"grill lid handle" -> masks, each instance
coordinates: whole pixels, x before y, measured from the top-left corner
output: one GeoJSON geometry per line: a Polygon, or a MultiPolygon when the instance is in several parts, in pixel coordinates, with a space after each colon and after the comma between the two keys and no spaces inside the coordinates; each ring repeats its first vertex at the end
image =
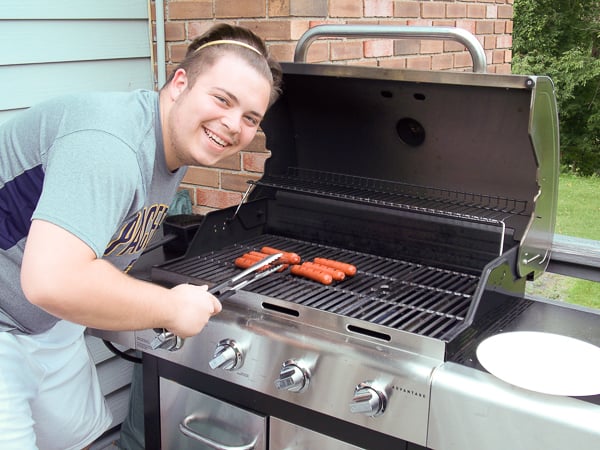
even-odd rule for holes
{"type": "Polygon", "coordinates": [[[486,58],[484,49],[478,40],[470,33],[464,29],[453,27],[432,27],[410,26],[376,25],[351,25],[341,24],[339,25],[319,25],[309,29],[300,38],[295,49],[294,62],[305,62],[308,48],[315,39],[322,37],[339,37],[372,38],[413,39],[446,40],[452,40],[465,45],[470,53],[473,63],[473,72],[480,73],[486,73],[486,58]]]}

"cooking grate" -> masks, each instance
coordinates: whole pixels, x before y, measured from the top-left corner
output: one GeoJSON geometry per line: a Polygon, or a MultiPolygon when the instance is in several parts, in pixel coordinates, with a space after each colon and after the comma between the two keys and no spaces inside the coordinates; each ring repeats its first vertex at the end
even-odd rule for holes
{"type": "Polygon", "coordinates": [[[336,314],[426,336],[442,339],[464,320],[479,279],[477,276],[374,255],[341,249],[273,235],[262,235],[213,252],[168,263],[153,270],[153,280],[173,283],[190,282],[198,284],[222,282],[240,271],[233,264],[235,258],[250,250],[258,250],[265,245],[297,253],[305,260],[321,257],[339,260],[355,265],[358,270],[356,275],[328,286],[292,275],[288,271],[272,274],[248,286],[243,290],[336,314]]]}
{"type": "Polygon", "coordinates": [[[320,195],[330,197],[425,213],[447,216],[460,219],[501,225],[508,218],[514,215],[525,214],[527,210],[527,201],[511,199],[497,196],[452,191],[452,190],[421,186],[357,176],[290,167],[285,175],[268,175],[253,184],[320,195]]]}

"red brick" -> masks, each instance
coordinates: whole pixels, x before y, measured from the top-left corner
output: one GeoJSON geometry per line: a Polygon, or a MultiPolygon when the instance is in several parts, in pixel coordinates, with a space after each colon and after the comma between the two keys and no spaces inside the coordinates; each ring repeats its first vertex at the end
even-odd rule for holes
{"type": "Polygon", "coordinates": [[[496,47],[496,37],[492,35],[493,36],[485,36],[484,39],[484,43],[483,45],[484,49],[495,49],[496,47]]]}
{"type": "Polygon", "coordinates": [[[221,175],[221,189],[229,191],[246,192],[249,186],[248,180],[255,181],[260,178],[260,175],[244,173],[239,173],[223,172],[221,175]]]}
{"type": "Polygon", "coordinates": [[[444,41],[444,52],[457,52],[464,51],[466,47],[462,44],[454,41],[451,41],[447,40],[449,41],[444,41]]]}
{"type": "Polygon", "coordinates": [[[220,161],[220,162],[213,166],[216,169],[237,170],[241,170],[241,158],[239,153],[230,156],[220,161]]]}
{"type": "Polygon", "coordinates": [[[264,0],[246,0],[242,1],[238,0],[214,0],[215,16],[218,18],[238,18],[261,17],[266,17],[266,4],[264,0]]]}
{"type": "Polygon", "coordinates": [[[420,2],[416,1],[394,1],[394,17],[412,18],[416,18],[420,17],[420,2]]]}
{"type": "Polygon", "coordinates": [[[454,67],[460,68],[461,67],[471,67],[473,66],[473,62],[470,53],[466,52],[462,52],[460,53],[454,54],[454,67]]]}
{"type": "Polygon", "coordinates": [[[496,23],[489,21],[478,21],[476,24],[476,34],[493,34],[494,32],[494,24],[496,23]]]}
{"type": "Polygon", "coordinates": [[[268,3],[268,13],[269,17],[286,17],[290,15],[290,0],[270,0],[268,3]]]}
{"type": "Polygon", "coordinates": [[[439,55],[433,55],[431,61],[431,66],[432,70],[448,70],[453,68],[453,63],[454,59],[451,54],[443,54],[439,55]]]}
{"type": "MultiPolygon", "coordinates": [[[[214,21],[193,21],[188,23],[188,34],[187,39],[192,40],[205,32],[214,25],[214,21]]],[[[223,24],[223,21],[219,22],[223,24]]]]}
{"type": "Polygon", "coordinates": [[[329,60],[329,47],[327,42],[323,41],[318,41],[312,43],[308,50],[306,57],[306,62],[321,62],[329,60]]]}
{"type": "Polygon", "coordinates": [[[512,46],[512,36],[510,35],[502,35],[497,37],[497,45],[496,43],[497,48],[511,48],[512,46]]]}
{"type": "Polygon", "coordinates": [[[472,20],[468,20],[464,19],[465,20],[457,20],[456,22],[456,26],[470,32],[470,33],[475,34],[475,32],[476,22],[472,20]]]}
{"type": "Polygon", "coordinates": [[[422,18],[445,18],[445,5],[440,3],[434,2],[435,3],[427,2],[423,2],[421,6],[421,10],[422,18]]]}
{"type": "Polygon", "coordinates": [[[431,70],[431,58],[428,56],[417,56],[419,57],[408,58],[406,66],[408,69],[419,70],[431,70]]]}
{"type": "Polygon", "coordinates": [[[264,167],[265,161],[269,158],[269,154],[265,153],[243,153],[242,158],[243,170],[250,172],[257,172],[261,173],[264,171],[264,167]]]}
{"type": "Polygon", "coordinates": [[[511,20],[507,20],[505,26],[506,26],[505,31],[505,33],[510,34],[514,33],[513,32],[513,21],[511,20]]]}
{"type": "Polygon", "coordinates": [[[166,22],[164,25],[165,41],[181,41],[186,39],[185,24],[181,22],[166,22]]]}
{"type": "Polygon", "coordinates": [[[281,44],[269,44],[269,50],[272,56],[277,60],[283,62],[292,62],[294,58],[295,44],[293,43],[285,43],[281,44]]]}
{"type": "Polygon", "coordinates": [[[392,17],[394,14],[394,2],[391,0],[364,0],[364,17],[392,17]]]}
{"type": "Polygon", "coordinates": [[[394,41],[394,55],[407,55],[418,54],[420,50],[420,41],[411,39],[401,39],[394,41]]]}
{"type": "Polygon", "coordinates": [[[212,18],[213,14],[213,4],[212,0],[199,0],[195,1],[176,1],[166,2],[166,8],[167,12],[166,17],[170,20],[191,19],[212,18]]]}
{"type": "Polygon", "coordinates": [[[232,192],[208,189],[204,189],[198,188],[196,192],[197,205],[220,209],[236,205],[241,201],[242,194],[238,192],[232,192]]]}
{"type": "Polygon", "coordinates": [[[448,4],[446,8],[446,17],[451,18],[462,18],[466,17],[466,5],[461,3],[451,3],[453,4],[448,4]]]}
{"type": "Polygon", "coordinates": [[[331,42],[330,49],[331,59],[335,61],[342,60],[355,59],[359,59],[363,57],[363,46],[361,42],[357,41],[344,41],[340,42],[331,42]]]}
{"type": "Polygon", "coordinates": [[[171,45],[168,45],[168,52],[170,61],[176,63],[181,62],[184,58],[186,54],[188,45],[186,44],[175,44],[171,45]]]}
{"type": "Polygon", "coordinates": [[[406,67],[406,59],[404,58],[395,58],[393,59],[384,59],[379,62],[379,67],[393,69],[405,69],[406,67]]]}
{"type": "Polygon", "coordinates": [[[250,143],[244,150],[246,152],[261,152],[263,153],[268,151],[265,146],[266,142],[266,138],[263,132],[259,130],[252,141],[250,143]]]}
{"type": "Polygon", "coordinates": [[[291,40],[291,22],[288,20],[255,20],[257,21],[244,22],[240,24],[254,32],[266,41],[272,41],[291,40]]]}
{"type": "Polygon", "coordinates": [[[363,13],[362,6],[362,1],[350,0],[330,0],[329,7],[329,15],[332,17],[361,17],[363,13]]]}
{"type": "Polygon", "coordinates": [[[289,8],[289,15],[295,17],[326,17],[328,12],[328,4],[327,0],[289,0],[290,5],[289,8]]]}
{"type": "Polygon", "coordinates": [[[365,57],[374,57],[393,56],[394,52],[393,40],[382,40],[378,39],[376,40],[366,40],[363,45],[364,47],[364,53],[365,57]]]}
{"type": "Polygon", "coordinates": [[[484,5],[468,5],[467,8],[467,17],[470,18],[485,18],[486,16],[486,9],[484,5]]]}
{"type": "Polygon", "coordinates": [[[439,40],[422,40],[420,47],[420,53],[424,54],[433,53],[439,53],[443,52],[444,42],[439,40]]]}
{"type": "Polygon", "coordinates": [[[486,8],[486,18],[491,19],[495,19],[498,17],[497,14],[497,5],[488,5],[486,8]]]}
{"type": "Polygon", "coordinates": [[[218,172],[209,168],[195,167],[190,167],[187,172],[183,180],[183,183],[190,184],[207,186],[214,187],[219,187],[219,176],[218,172]]]}
{"type": "Polygon", "coordinates": [[[504,51],[502,50],[493,50],[492,53],[492,57],[491,61],[493,64],[497,64],[504,63],[504,51]]]}
{"type": "Polygon", "coordinates": [[[512,19],[513,17],[513,7],[510,5],[498,5],[498,15],[497,17],[501,19],[512,19]]]}

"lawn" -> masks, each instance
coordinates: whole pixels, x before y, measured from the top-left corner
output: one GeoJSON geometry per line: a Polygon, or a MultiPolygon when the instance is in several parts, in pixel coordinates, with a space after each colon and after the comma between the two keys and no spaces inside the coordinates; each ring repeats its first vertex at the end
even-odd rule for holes
{"type": "MultiPolygon", "coordinates": [[[[561,174],[559,184],[558,206],[557,213],[556,233],[564,235],[596,240],[600,240],[600,228],[598,224],[600,217],[600,177],[580,177],[568,174],[561,174]]],[[[545,272],[538,280],[528,283],[528,293],[548,298],[600,309],[600,283],[566,277],[545,272]]]]}

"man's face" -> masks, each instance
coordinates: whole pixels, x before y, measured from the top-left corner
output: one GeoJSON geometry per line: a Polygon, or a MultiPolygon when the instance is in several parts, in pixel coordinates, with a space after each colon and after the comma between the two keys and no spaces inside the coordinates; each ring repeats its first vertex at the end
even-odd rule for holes
{"type": "Polygon", "coordinates": [[[184,70],[177,71],[169,87],[169,91],[173,102],[167,117],[163,122],[163,128],[167,164],[170,170],[174,170],[184,165],[198,165],[211,166],[243,149],[251,142],[268,107],[271,86],[269,81],[240,58],[231,54],[225,54],[211,67],[200,73],[191,88],[184,70]]]}

